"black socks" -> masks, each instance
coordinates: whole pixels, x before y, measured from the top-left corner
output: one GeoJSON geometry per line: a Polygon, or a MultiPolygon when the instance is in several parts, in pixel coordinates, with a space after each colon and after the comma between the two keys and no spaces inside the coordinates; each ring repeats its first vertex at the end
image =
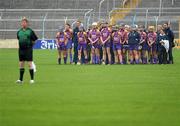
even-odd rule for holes
{"type": "Polygon", "coordinates": [[[24,68],[20,68],[20,75],[19,80],[22,81],[23,81],[23,77],[25,69],[24,68]]]}
{"type": "Polygon", "coordinates": [[[61,58],[58,58],[58,64],[61,64],[61,58]]]}
{"type": "Polygon", "coordinates": [[[30,73],[31,80],[34,80],[34,69],[29,69],[29,73],[30,73]]]}

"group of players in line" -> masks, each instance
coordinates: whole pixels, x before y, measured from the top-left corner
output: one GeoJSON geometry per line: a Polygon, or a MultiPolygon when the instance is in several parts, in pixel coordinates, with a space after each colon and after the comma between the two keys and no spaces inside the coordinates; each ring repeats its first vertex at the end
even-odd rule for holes
{"type": "Polygon", "coordinates": [[[131,26],[123,24],[112,26],[108,25],[108,23],[104,22],[100,23],[94,22],[87,31],[86,31],[82,25],[77,25],[76,31],[73,31],[68,23],[64,26],[60,27],[56,35],[56,41],[58,49],[58,63],[61,64],[62,56],[64,59],[64,64],[68,63],[67,62],[67,58],[69,55],[70,62],[71,64],[76,63],[79,65],[82,64],[150,64],[160,64],[173,63],[169,59],[169,49],[173,45],[171,44],[167,34],[166,35],[166,30],[168,26],[168,22],[162,25],[158,25],[156,32],[154,26],[149,26],[146,30],[143,25],[133,25],[131,26]],[[77,52],[77,58],[78,58],[77,62],[73,60],[72,50],[74,53],[74,60],[77,52]],[[74,44],[74,50],[73,47],[74,44]]]}

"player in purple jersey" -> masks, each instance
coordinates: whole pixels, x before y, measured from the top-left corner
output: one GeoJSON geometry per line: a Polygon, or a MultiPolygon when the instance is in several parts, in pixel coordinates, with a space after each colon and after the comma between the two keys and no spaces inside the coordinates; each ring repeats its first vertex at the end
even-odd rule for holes
{"type": "Polygon", "coordinates": [[[66,47],[67,43],[68,38],[67,40],[67,35],[64,31],[64,28],[59,28],[59,30],[56,35],[56,42],[58,49],[58,63],[61,64],[61,54],[63,54],[64,60],[64,64],[68,63],[67,62],[67,54],[66,49],[67,51],[66,47]]]}
{"type": "Polygon", "coordinates": [[[67,43],[67,58],[69,54],[70,57],[70,64],[74,63],[73,62],[72,51],[72,40],[73,30],[71,28],[70,24],[66,23],[68,24],[65,24],[65,31],[67,35],[68,42],[67,43]]]}
{"type": "Polygon", "coordinates": [[[149,26],[148,31],[147,40],[149,48],[149,50],[150,60],[151,64],[157,64],[157,60],[158,60],[156,51],[157,49],[156,41],[157,39],[157,35],[154,31],[154,26],[149,26]]]}
{"type": "Polygon", "coordinates": [[[120,64],[118,63],[123,64],[122,53],[121,51],[122,49],[121,34],[119,30],[119,28],[117,25],[113,31],[112,36],[113,45],[113,49],[115,58],[115,64],[120,64]]]}
{"type": "Polygon", "coordinates": [[[123,60],[123,64],[126,64],[127,62],[128,47],[128,43],[127,39],[128,41],[128,36],[129,30],[130,30],[128,25],[121,24],[120,27],[119,32],[120,30],[121,38],[121,42],[123,47],[122,52],[123,60]]]}
{"type": "Polygon", "coordinates": [[[92,25],[92,28],[89,32],[88,38],[91,44],[91,54],[92,64],[100,64],[100,55],[99,51],[100,47],[100,32],[97,27],[97,23],[95,21],[92,25]]]}
{"type": "Polygon", "coordinates": [[[106,22],[107,23],[103,23],[101,31],[101,38],[100,36],[101,43],[103,46],[103,57],[102,64],[105,64],[106,60],[106,53],[108,56],[108,64],[111,64],[111,54],[110,50],[111,44],[110,37],[111,39],[111,31],[108,27],[108,23],[106,22]]]}
{"type": "Polygon", "coordinates": [[[140,43],[139,43],[142,48],[139,54],[140,59],[141,59],[143,64],[147,64],[148,51],[147,36],[147,35],[143,26],[141,26],[139,27],[140,39],[140,43]]]}
{"type": "Polygon", "coordinates": [[[86,64],[87,62],[87,35],[85,31],[84,33],[84,28],[82,26],[79,28],[79,32],[77,33],[78,41],[78,63],[76,64],[80,65],[81,63],[81,54],[84,53],[85,61],[86,64]]]}

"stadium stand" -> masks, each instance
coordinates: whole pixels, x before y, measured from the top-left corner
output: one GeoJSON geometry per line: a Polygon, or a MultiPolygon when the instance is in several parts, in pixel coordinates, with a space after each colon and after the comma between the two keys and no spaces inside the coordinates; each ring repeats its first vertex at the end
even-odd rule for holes
{"type": "MultiPolygon", "coordinates": [[[[98,20],[98,16],[99,2],[102,0],[67,0],[69,1],[61,0],[26,0],[28,1],[20,0],[9,0],[5,1],[1,1],[0,4],[0,16],[1,14],[0,24],[2,24],[0,27],[0,38],[9,38],[7,39],[15,38],[14,31],[16,31],[19,27],[19,22],[21,18],[25,16],[31,20],[31,27],[37,31],[39,37],[40,36],[41,38],[42,30],[42,21],[48,11],[48,16],[46,17],[45,30],[46,28],[45,34],[46,38],[53,38],[55,33],[58,26],[64,23],[64,18],[67,17],[69,23],[73,23],[75,19],[76,20],[79,19],[83,21],[84,20],[84,16],[85,14],[88,10],[75,11],[74,9],[93,9],[93,15],[90,16],[95,18],[94,19],[94,20],[98,20]],[[70,11],[55,11],[60,8],[63,9],[73,9],[70,11]],[[23,10],[24,9],[40,9],[40,10],[35,11],[31,11],[31,10],[27,11],[23,10]],[[18,9],[22,9],[22,10],[23,11],[15,11],[18,9]],[[52,11],[47,10],[48,9],[56,9],[52,11]],[[41,9],[46,9],[45,11],[41,9]],[[7,9],[11,9],[10,11],[7,9]]],[[[101,10],[102,14],[101,14],[103,19],[105,17],[102,15],[108,15],[105,13],[107,13],[112,9],[113,3],[109,1],[104,1],[106,2],[102,4],[101,10]]],[[[115,3],[120,3],[123,1],[121,0],[115,3]]],[[[92,23],[92,19],[91,17],[91,21],[92,23]]]]}
{"type": "MultiPolygon", "coordinates": [[[[48,14],[45,21],[45,25],[44,30],[45,28],[44,36],[47,38],[53,38],[58,26],[64,23],[64,18],[67,17],[69,23],[73,23],[77,19],[84,21],[85,13],[89,11],[88,9],[93,9],[93,11],[87,17],[91,16],[89,22],[91,23],[100,19],[98,18],[99,12],[99,3],[101,0],[61,0],[8,0],[4,1],[0,1],[0,39],[12,39],[17,37],[14,33],[19,27],[19,22],[22,17],[25,16],[31,20],[31,27],[36,30],[37,33],[40,38],[42,37],[43,25],[43,19],[48,11],[48,14]],[[59,8],[64,9],[71,9],[71,11],[58,11],[59,8]],[[76,9],[86,9],[88,10],[75,10],[76,9]],[[12,9],[9,12],[8,9],[12,9]],[[20,8],[21,10],[16,11],[20,8]],[[48,10],[51,9],[51,11],[48,10]]],[[[132,19],[134,15],[136,15],[136,19],[135,23],[145,23],[144,20],[146,16],[146,10],[149,9],[148,16],[148,24],[155,24],[155,17],[159,16],[160,0],[104,0],[104,1],[101,7],[101,18],[107,20],[109,19],[109,13],[114,7],[119,8],[124,11],[119,12],[116,20],[117,22],[119,18],[121,22],[123,21],[127,23],[132,24],[132,19]]],[[[172,23],[172,28],[175,32],[177,37],[179,37],[178,33],[179,31],[179,17],[180,9],[177,7],[180,7],[180,1],[174,0],[174,5],[171,0],[162,0],[161,14],[159,18],[158,23],[162,23],[170,20],[172,23]]]]}
{"type": "Polygon", "coordinates": [[[123,22],[127,23],[131,25],[133,22],[137,24],[146,24],[146,15],[147,13],[147,25],[156,25],[156,18],[158,18],[157,24],[162,24],[165,22],[171,22],[171,27],[175,33],[176,38],[179,38],[179,25],[180,5],[180,1],[174,1],[174,5],[172,2],[172,0],[162,0],[161,7],[160,6],[160,0],[150,0],[152,1],[146,0],[133,0],[135,1],[131,1],[124,6],[124,8],[120,8],[119,10],[115,10],[113,13],[111,18],[113,18],[113,23],[122,22],[123,22]],[[133,4],[133,7],[130,8],[130,4],[132,6],[133,4]],[[147,12],[148,9],[148,13],[145,12],[147,12]],[[133,21],[134,20],[136,21],[133,21]]]}

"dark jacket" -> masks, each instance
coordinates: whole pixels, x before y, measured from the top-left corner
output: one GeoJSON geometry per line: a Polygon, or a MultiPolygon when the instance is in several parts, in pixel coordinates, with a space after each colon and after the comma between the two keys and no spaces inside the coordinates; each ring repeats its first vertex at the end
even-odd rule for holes
{"type": "Polygon", "coordinates": [[[135,44],[139,44],[140,40],[140,34],[136,31],[131,31],[128,35],[128,44],[131,45],[135,44]]]}
{"type": "Polygon", "coordinates": [[[170,28],[168,28],[164,30],[166,35],[167,35],[169,42],[171,48],[173,46],[174,38],[174,34],[170,28]]]}
{"type": "Polygon", "coordinates": [[[73,31],[73,39],[72,37],[74,45],[75,46],[79,45],[78,44],[78,40],[77,33],[79,32],[79,28],[77,26],[73,31]]]}
{"type": "Polygon", "coordinates": [[[163,44],[162,46],[160,42],[163,40],[168,40],[168,36],[166,34],[164,35],[158,34],[157,39],[158,51],[161,51],[163,47],[164,48],[163,44]]]}

